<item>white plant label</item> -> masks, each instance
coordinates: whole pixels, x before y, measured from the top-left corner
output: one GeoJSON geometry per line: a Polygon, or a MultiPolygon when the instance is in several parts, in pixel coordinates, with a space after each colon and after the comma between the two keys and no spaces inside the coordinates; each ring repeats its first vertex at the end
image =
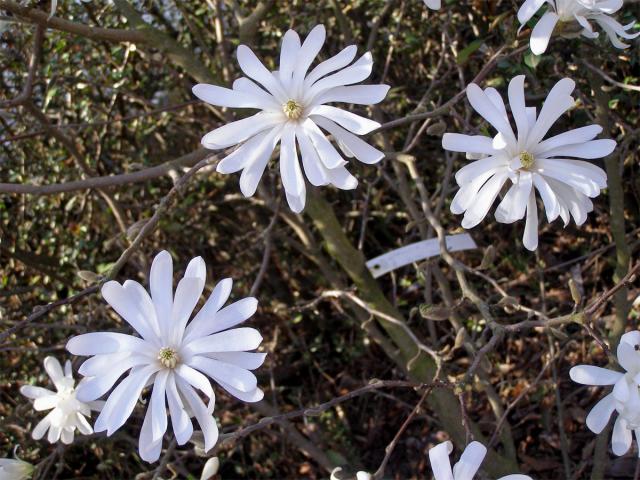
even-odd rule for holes
{"type": "MultiPolygon", "coordinates": [[[[415,262],[440,255],[439,240],[436,238],[418,242],[400,248],[369,260],[366,264],[374,277],[377,278],[396,269],[415,262]]],[[[446,243],[449,251],[453,252],[474,249],[478,248],[472,237],[468,233],[461,234],[451,235],[446,237],[446,243]]]]}

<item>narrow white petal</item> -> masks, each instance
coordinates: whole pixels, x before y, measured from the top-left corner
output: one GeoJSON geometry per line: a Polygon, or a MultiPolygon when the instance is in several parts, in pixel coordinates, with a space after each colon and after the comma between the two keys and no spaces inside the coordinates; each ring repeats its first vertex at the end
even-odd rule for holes
{"type": "Polygon", "coordinates": [[[526,220],[523,238],[523,244],[529,251],[535,251],[538,246],[538,219],[537,206],[535,194],[535,190],[531,187],[526,213],[526,220]]]}
{"type": "Polygon", "coordinates": [[[66,348],[73,355],[89,356],[101,354],[108,354],[123,351],[136,351],[142,354],[150,354],[150,348],[148,344],[140,338],[125,334],[110,332],[93,332],[72,337],[67,343],[66,348]]]}
{"type": "Polygon", "coordinates": [[[535,26],[532,31],[530,41],[530,47],[532,52],[536,55],[541,55],[546,51],[554,29],[559,19],[558,15],[554,12],[548,11],[542,17],[535,26]]]}
{"type": "Polygon", "coordinates": [[[622,416],[618,416],[614,424],[612,436],[612,450],[615,455],[620,456],[625,455],[631,446],[632,438],[632,433],[628,426],[627,421],[622,416]]]}
{"type": "Polygon", "coordinates": [[[202,356],[194,356],[190,362],[190,366],[204,373],[215,380],[226,383],[239,390],[245,392],[249,392],[253,390],[257,387],[257,380],[254,374],[247,370],[236,365],[209,358],[202,356]]]}
{"type": "Polygon", "coordinates": [[[243,327],[214,334],[209,336],[196,339],[191,342],[187,345],[190,351],[194,354],[213,352],[244,351],[253,350],[258,347],[262,340],[262,337],[258,331],[252,328],[243,327]]]}
{"type": "Polygon", "coordinates": [[[371,105],[379,103],[385,98],[391,86],[379,84],[381,85],[365,85],[343,86],[332,88],[319,95],[315,100],[315,103],[322,104],[334,102],[355,104],[364,105],[371,105]]]}
{"type": "Polygon", "coordinates": [[[217,283],[214,289],[202,308],[199,311],[187,327],[184,338],[185,343],[198,336],[203,336],[213,332],[208,330],[216,314],[228,299],[232,288],[233,282],[231,278],[226,278],[217,283]]]}
{"type": "Polygon", "coordinates": [[[578,365],[571,368],[569,372],[570,378],[575,382],[586,385],[592,385],[596,386],[611,385],[615,384],[617,381],[623,377],[622,373],[604,368],[588,365],[578,365]]]}
{"type": "Polygon", "coordinates": [[[204,450],[207,452],[216,444],[218,437],[218,428],[215,420],[210,412],[192,388],[192,387],[178,377],[176,379],[179,390],[194,414],[196,418],[204,436],[205,442],[204,450]]]}
{"type": "Polygon", "coordinates": [[[432,471],[435,480],[454,480],[454,477],[451,468],[449,456],[453,449],[452,443],[449,441],[445,441],[430,449],[428,453],[432,471]]]}
{"type": "Polygon", "coordinates": [[[360,161],[366,164],[373,164],[377,163],[384,158],[384,153],[371,146],[366,142],[341,127],[327,118],[320,116],[314,116],[313,119],[318,125],[326,130],[338,140],[346,146],[353,155],[360,161]]]}
{"type": "Polygon", "coordinates": [[[333,121],[351,132],[360,135],[364,135],[380,127],[380,123],[355,114],[348,111],[327,105],[320,105],[311,109],[310,115],[316,115],[323,116],[333,121]]]}
{"type": "Polygon", "coordinates": [[[166,251],[161,251],[154,258],[150,271],[150,290],[152,299],[156,310],[156,314],[161,331],[167,331],[170,325],[170,314],[172,310],[173,302],[173,261],[171,255],[166,251]]]}
{"type": "Polygon", "coordinates": [[[598,434],[602,432],[608,423],[611,416],[615,408],[615,399],[611,393],[600,400],[592,409],[589,413],[586,419],[586,425],[593,433],[598,434]]]}
{"type": "Polygon", "coordinates": [[[462,480],[463,479],[467,479],[471,480],[478,470],[485,456],[487,451],[486,447],[479,442],[474,441],[467,446],[461,456],[460,460],[454,465],[453,470],[454,478],[462,480]]]}

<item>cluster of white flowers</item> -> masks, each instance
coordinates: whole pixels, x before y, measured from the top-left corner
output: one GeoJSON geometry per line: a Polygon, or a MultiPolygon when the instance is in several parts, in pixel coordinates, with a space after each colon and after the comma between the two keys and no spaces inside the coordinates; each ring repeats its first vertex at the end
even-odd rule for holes
{"type": "MultiPolygon", "coordinates": [[[[187,442],[194,433],[193,417],[202,431],[206,452],[218,441],[218,426],[213,416],[215,397],[211,379],[236,399],[254,403],[264,398],[253,371],[263,364],[266,354],[255,352],[263,339],[258,331],[249,327],[234,328],[257,312],[257,299],[248,297],[224,307],[232,288],[232,279],[220,280],[202,307],[193,315],[206,285],[206,268],[202,257],[192,259],[174,292],[172,257],[164,250],[154,258],[149,277],[149,292],[136,281],[108,282],[102,287],[103,298],[138,335],[95,331],[71,338],[66,346],[70,354],[89,357],[78,369],[85,378],[76,387],[69,360],[63,369],[57,360],[48,356],[43,364],[57,392],[26,384],[20,393],[33,400],[35,411],[52,410],[33,428],[33,438],[70,444],[77,430],[84,435],[104,431],[110,436],[127,422],[146,387],[151,387],[139,438],[140,457],[151,463],[159,458],[169,419],[178,446],[187,442]],[[100,412],[93,427],[88,423],[92,409],[100,412]]],[[[383,101],[390,87],[386,85],[355,85],[371,76],[373,61],[369,52],[354,62],[358,48],[350,46],[310,70],[325,41],[325,27],[316,26],[303,41],[290,29],[283,37],[278,71],[269,71],[248,47],[241,45],[237,51],[238,64],[246,76],[235,81],[231,89],[201,83],[193,88],[194,95],[216,106],[255,109],[259,113],[216,128],[201,139],[207,149],[237,148],[218,164],[217,171],[226,174],[241,171],[240,190],[251,197],[278,144],[281,179],[288,202],[294,213],[305,208],[306,178],[315,186],[331,184],[341,189],[355,189],[358,180],[346,170],[347,157],[372,165],[385,155],[358,137],[380,128],[379,123],[328,103],[371,105],[383,101]],[[339,150],[325,136],[330,133],[339,150]]],[[[525,76],[516,76],[508,85],[509,109],[496,89],[470,84],[465,91],[471,106],[498,132],[493,136],[446,133],[441,141],[444,149],[464,153],[473,161],[454,175],[460,188],[451,205],[452,213],[463,214],[462,227],[472,228],[483,220],[508,181],[509,185],[494,214],[499,223],[512,223],[525,218],[523,244],[532,251],[538,247],[538,192],[549,222],[561,217],[566,227],[572,217],[581,226],[593,208],[592,201],[608,183],[604,170],[585,160],[607,157],[617,144],[612,140],[594,138],[602,132],[600,125],[588,125],[544,139],[556,121],[574,106],[574,81],[564,77],[553,87],[539,112],[525,103],[525,76]]],[[[595,434],[603,430],[614,410],[618,412],[613,433],[613,452],[621,456],[631,447],[631,430],[640,435],[640,331],[625,334],[618,348],[618,360],[626,373],[585,365],[575,366],[570,373],[572,380],[589,385],[614,385],[613,390],[594,407],[585,421],[595,434]]],[[[587,38],[597,37],[589,21],[598,23],[616,47],[626,47],[617,37],[629,39],[637,36],[608,16],[622,8],[622,0],[526,0],[517,15],[523,26],[546,4],[548,9],[531,32],[531,51],[543,53],[558,23],[577,22],[587,38]]],[[[487,452],[480,442],[471,442],[452,469],[448,458],[453,445],[447,441],[428,451],[435,480],[472,480],[487,452]]],[[[6,478],[27,478],[33,466],[19,460],[4,459],[0,461],[0,475],[15,471],[6,478]]],[[[441,0],[423,0],[428,8],[441,9],[441,0]]],[[[508,475],[501,480],[526,480],[528,475],[508,475]]],[[[208,469],[218,471],[217,458],[208,469]]]]}
{"type": "Polygon", "coordinates": [[[596,22],[604,31],[613,45],[618,48],[623,49],[630,46],[620,41],[618,37],[626,39],[635,39],[640,33],[628,33],[634,26],[634,22],[624,26],[610,16],[620,10],[623,6],[623,0],[526,0],[518,12],[518,19],[523,26],[532,19],[537,12],[546,4],[548,9],[536,24],[531,34],[530,45],[533,53],[539,55],[545,52],[554,30],[561,29],[566,25],[564,34],[575,35],[574,26],[578,28],[578,34],[593,39],[600,35],[593,30],[589,20],[596,22]]]}

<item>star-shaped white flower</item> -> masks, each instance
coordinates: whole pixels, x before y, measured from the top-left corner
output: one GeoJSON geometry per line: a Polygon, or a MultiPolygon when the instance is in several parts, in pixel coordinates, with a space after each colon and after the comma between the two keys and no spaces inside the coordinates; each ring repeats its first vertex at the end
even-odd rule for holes
{"type": "Polygon", "coordinates": [[[536,24],[531,35],[530,46],[533,53],[539,55],[545,52],[557,23],[575,23],[580,30],[580,34],[588,38],[596,38],[600,35],[592,29],[590,21],[594,21],[599,24],[609,38],[612,44],[617,48],[623,49],[629,46],[617,38],[633,39],[640,35],[640,31],[634,34],[627,32],[634,27],[634,21],[627,25],[622,25],[610,16],[622,8],[624,0],[526,0],[518,11],[518,19],[523,26],[529,21],[544,4],[548,4],[548,9],[536,24]]]}
{"type": "Polygon", "coordinates": [[[618,362],[625,372],[620,372],[590,365],[582,365],[574,366],[570,371],[570,376],[573,381],[583,384],[597,386],[613,385],[613,390],[596,404],[586,418],[587,427],[594,433],[599,434],[608,423],[613,412],[617,410],[618,416],[615,422],[612,437],[612,449],[615,454],[620,456],[625,454],[630,448],[632,441],[632,431],[635,431],[636,439],[640,443],[640,331],[632,331],[623,335],[617,349],[617,356],[618,362]]]}
{"type": "Polygon", "coordinates": [[[18,459],[0,458],[0,480],[26,480],[32,477],[35,467],[31,464],[22,460],[18,459]]]}
{"type": "Polygon", "coordinates": [[[441,8],[441,0],[424,0],[425,5],[429,8],[436,10],[437,10],[441,8]]]}
{"type": "MultiPolygon", "coordinates": [[[[435,480],[472,480],[478,470],[486,455],[487,451],[486,447],[480,443],[476,441],[471,442],[465,449],[461,456],[459,461],[454,465],[452,470],[449,458],[450,453],[454,450],[451,441],[445,441],[430,449],[429,452],[429,458],[433,474],[435,480]]],[[[513,474],[502,477],[497,480],[531,480],[531,477],[519,474],[513,474]]]]}
{"type": "Polygon", "coordinates": [[[592,140],[602,131],[602,127],[594,125],[571,130],[543,140],[557,119],[575,104],[571,94],[576,84],[568,78],[560,80],[551,90],[538,116],[535,108],[525,106],[524,75],[511,79],[508,90],[510,107],[517,129],[517,136],[513,131],[505,105],[499,93],[493,88],[482,89],[473,83],[467,87],[467,96],[473,108],[499,132],[495,138],[448,133],[444,135],[442,143],[444,149],[459,152],[466,152],[470,158],[481,158],[458,171],[455,176],[460,189],[451,203],[451,211],[456,214],[464,213],[463,228],[472,228],[484,219],[506,182],[510,181],[511,185],[496,210],[495,217],[498,222],[511,223],[526,217],[523,243],[528,250],[536,250],[538,243],[538,218],[535,191],[540,194],[549,223],[560,217],[567,226],[572,215],[577,225],[582,225],[593,208],[590,198],[596,197],[607,184],[606,173],[596,165],[575,158],[594,159],[609,155],[616,146],[615,141],[607,139],[592,140]]]}
{"type": "Polygon", "coordinates": [[[357,48],[351,45],[335,56],[319,64],[308,74],[309,69],[324,43],[326,34],[324,26],[319,25],[312,30],[302,44],[296,31],[290,30],[284,35],[281,49],[279,70],[270,72],[247,46],[239,45],[237,57],[240,67],[246,76],[234,81],[232,90],[214,85],[198,84],[193,89],[194,94],[207,103],[224,107],[259,109],[258,113],[215,129],[202,138],[202,144],[208,149],[223,149],[236,145],[240,146],[218,164],[217,171],[226,174],[242,171],[239,188],[246,197],[252,196],[275,148],[280,143],[280,174],[290,208],[297,213],[304,209],[306,197],[305,181],[299,161],[298,148],[306,176],[311,184],[318,186],[332,184],[341,189],[354,189],[358,182],[345,168],[347,162],[343,157],[354,157],[366,164],[377,163],[385,156],[357,136],[369,133],[379,127],[379,123],[327,104],[335,102],[364,105],[376,104],[384,99],[389,89],[388,85],[353,85],[368,78],[372,70],[372,56],[368,52],[348,67],[355,57],[357,48]],[[321,129],[332,135],[342,153],[337,151],[321,129]]]}
{"type": "Polygon", "coordinates": [[[126,371],[130,372],[111,392],[94,426],[96,432],[106,431],[109,436],[122,426],[130,416],[144,388],[148,385],[153,386],[139,439],[140,456],[151,463],[159,458],[164,434],[168,428],[167,403],[177,444],[182,445],[192,437],[193,427],[190,417],[195,417],[203,432],[205,451],[211,450],[218,439],[218,430],[213,413],[215,397],[208,377],[212,378],[230,394],[246,402],[255,402],[263,399],[263,391],[257,387],[257,379],[251,371],[263,364],[266,354],[248,352],[257,348],[263,339],[254,328],[231,328],[251,317],[257,309],[257,299],[248,297],[222,308],[230,295],[232,280],[227,278],[218,283],[204,305],[189,323],[191,317],[205,286],[206,268],[202,257],[193,258],[173,294],[173,268],[171,255],[164,250],[155,257],[150,272],[150,295],[137,281],[128,280],[122,285],[114,281],[107,282],[102,289],[102,295],[110,305],[141,337],[111,332],[90,333],[71,338],[66,348],[75,355],[93,356],[81,365],[79,372],[90,378],[78,388],[78,398],[87,401],[99,398],[106,394],[126,371]],[[210,399],[207,407],[201,398],[198,390],[210,399]]]}
{"type": "Polygon", "coordinates": [[[72,372],[71,363],[67,361],[63,372],[62,366],[56,358],[50,356],[45,358],[44,363],[45,370],[56,388],[56,392],[40,387],[29,385],[25,385],[20,388],[21,394],[33,400],[33,406],[36,411],[52,410],[35,426],[31,436],[36,440],[40,440],[48,431],[47,439],[51,444],[60,440],[65,444],[72,444],[76,428],[85,436],[94,432],[92,428],[85,417],[91,417],[91,410],[99,410],[102,402],[82,402],[77,397],[77,392],[82,382],[76,388],[72,372]]]}

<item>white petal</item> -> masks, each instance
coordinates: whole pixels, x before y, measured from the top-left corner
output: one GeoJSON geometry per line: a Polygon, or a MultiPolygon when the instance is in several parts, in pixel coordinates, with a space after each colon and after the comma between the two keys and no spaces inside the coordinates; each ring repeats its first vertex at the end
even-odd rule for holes
{"type": "Polygon", "coordinates": [[[577,144],[560,146],[545,152],[545,157],[553,157],[557,156],[564,157],[573,157],[587,159],[594,159],[606,157],[614,151],[617,143],[613,140],[607,139],[600,139],[577,144]]]}
{"type": "Polygon", "coordinates": [[[449,456],[453,449],[452,443],[449,441],[445,441],[430,449],[428,453],[432,471],[435,480],[454,480],[454,477],[451,468],[449,456]]]}
{"type": "Polygon", "coordinates": [[[535,194],[535,190],[531,188],[526,213],[526,220],[523,240],[523,244],[529,251],[535,251],[538,246],[538,219],[537,206],[535,194]]]}
{"type": "Polygon", "coordinates": [[[282,84],[287,90],[290,86],[292,81],[292,77],[301,43],[299,36],[295,31],[290,29],[284,34],[281,46],[279,68],[279,77],[282,84]]]}
{"type": "Polygon", "coordinates": [[[189,366],[181,363],[175,371],[176,375],[177,375],[195,388],[200,390],[212,400],[214,399],[214,393],[210,383],[206,376],[189,366]]]}
{"type": "Polygon", "coordinates": [[[617,348],[617,359],[619,364],[627,371],[637,371],[640,366],[640,353],[635,348],[635,347],[626,342],[620,342],[617,348]]]}
{"type": "Polygon", "coordinates": [[[357,188],[358,183],[357,179],[352,175],[348,171],[344,166],[340,166],[332,169],[328,169],[325,171],[330,183],[337,188],[344,190],[349,190],[357,188]]]}
{"type": "Polygon", "coordinates": [[[542,175],[534,174],[533,177],[533,182],[535,187],[539,193],[544,205],[548,221],[551,222],[555,220],[560,214],[560,207],[557,198],[555,194],[542,175]]]}
{"type": "Polygon", "coordinates": [[[527,144],[534,146],[541,141],[559,117],[575,104],[574,100],[570,95],[573,91],[575,87],[575,82],[567,77],[557,82],[551,90],[544,103],[537,120],[529,135],[527,144]]]}
{"type": "Polygon", "coordinates": [[[559,19],[558,15],[554,12],[548,11],[542,17],[535,26],[532,31],[530,41],[530,45],[531,51],[536,55],[542,55],[546,50],[552,35],[554,29],[559,19]]]}
{"type": "Polygon", "coordinates": [[[505,196],[496,209],[495,217],[498,222],[505,223],[512,223],[523,218],[525,214],[526,209],[532,187],[532,177],[530,173],[522,172],[519,177],[518,182],[512,185],[505,196]]]}
{"type": "Polygon", "coordinates": [[[29,385],[23,385],[20,389],[20,393],[26,397],[31,399],[35,399],[51,395],[56,395],[56,393],[50,390],[41,387],[29,385]]]}
{"type": "Polygon", "coordinates": [[[599,367],[588,365],[579,365],[571,368],[569,374],[571,379],[575,382],[586,385],[592,385],[596,386],[611,385],[615,384],[617,381],[623,377],[623,373],[599,367]]]}
{"type": "Polygon", "coordinates": [[[258,300],[253,297],[246,297],[225,307],[208,319],[209,327],[199,333],[202,335],[207,335],[225,330],[235,326],[243,322],[255,314],[258,306],[258,300]]]}
{"type": "Polygon", "coordinates": [[[608,423],[611,416],[615,408],[615,399],[611,393],[600,400],[592,409],[589,413],[586,419],[586,425],[593,433],[598,434],[602,432],[608,423]]]}
{"type": "Polygon", "coordinates": [[[268,71],[251,50],[246,45],[240,45],[237,50],[237,58],[241,69],[247,76],[255,80],[261,84],[282,103],[287,101],[287,96],[283,89],[282,84],[276,79],[272,73],[268,71]]]}
{"type": "Polygon", "coordinates": [[[127,289],[115,281],[109,281],[103,285],[101,292],[104,299],[132,328],[144,338],[149,341],[153,341],[157,339],[150,322],[155,322],[155,318],[149,319],[145,317],[145,304],[141,301],[141,297],[133,282],[129,281],[127,289]]]}
{"type": "Polygon", "coordinates": [[[158,439],[154,441],[152,429],[153,419],[154,414],[152,405],[150,404],[147,409],[140,433],[139,442],[139,453],[141,458],[145,461],[151,463],[156,461],[159,459],[162,447],[162,438],[158,439]]]}
{"type": "Polygon", "coordinates": [[[61,366],[58,360],[55,357],[49,356],[44,359],[44,367],[48,375],[56,387],[57,388],[62,386],[64,378],[64,374],[61,366]]]}
{"type": "Polygon", "coordinates": [[[205,303],[188,326],[185,332],[184,342],[186,343],[190,340],[198,336],[203,336],[214,332],[208,331],[207,327],[211,325],[213,319],[216,314],[228,299],[232,288],[233,282],[231,278],[227,278],[218,282],[211,294],[205,303]]]}
{"type": "Polygon", "coordinates": [[[241,191],[245,197],[251,197],[255,192],[261,177],[276,146],[280,140],[280,136],[282,131],[282,127],[275,127],[265,137],[248,160],[245,168],[243,169],[240,180],[240,187],[241,191]]]}
{"type": "Polygon", "coordinates": [[[520,75],[515,77],[510,81],[508,89],[509,103],[513,114],[517,129],[518,139],[518,144],[523,147],[526,143],[529,127],[529,122],[527,117],[524,90],[525,75],[520,75]]]}
{"type": "Polygon", "coordinates": [[[340,69],[346,66],[354,59],[357,52],[357,46],[351,45],[342,50],[341,52],[316,66],[305,79],[304,84],[304,90],[308,89],[311,85],[324,76],[332,72],[340,69]]]}
{"type": "Polygon", "coordinates": [[[507,179],[507,174],[504,172],[499,172],[489,179],[479,191],[475,201],[465,213],[462,223],[463,228],[467,229],[472,228],[482,221],[488,212],[494,202],[504,183],[507,179]]]}
{"type": "Polygon", "coordinates": [[[285,191],[293,195],[300,196],[305,192],[305,181],[300,167],[295,140],[295,126],[286,126],[281,140],[280,161],[280,172],[282,181],[285,191]]]}
{"type": "Polygon", "coordinates": [[[268,109],[274,109],[278,107],[277,102],[273,99],[265,101],[265,97],[253,95],[247,93],[207,84],[197,84],[192,89],[193,94],[202,100],[210,104],[222,107],[243,108],[268,109]]]}
{"type": "Polygon", "coordinates": [[[258,331],[252,328],[243,327],[214,334],[209,336],[196,339],[188,344],[189,350],[194,354],[213,352],[244,351],[252,350],[258,347],[262,340],[262,337],[258,331]]]}
{"type": "Polygon", "coordinates": [[[43,396],[35,399],[33,403],[34,410],[39,411],[43,411],[52,409],[56,407],[59,401],[58,395],[54,394],[53,395],[43,396]]]}
{"type": "Polygon", "coordinates": [[[310,115],[318,115],[323,116],[335,122],[339,125],[352,132],[359,135],[364,135],[380,127],[380,124],[377,122],[341,109],[327,105],[319,105],[311,109],[310,115]]]}
{"type": "Polygon", "coordinates": [[[324,117],[314,115],[313,119],[318,125],[326,130],[347,147],[358,160],[366,164],[373,164],[377,163],[384,158],[384,153],[371,146],[367,143],[330,120],[324,117]]]}
{"type": "Polygon", "coordinates": [[[318,25],[311,30],[298,52],[293,71],[293,80],[294,90],[298,95],[301,91],[304,80],[309,68],[320,51],[325,41],[326,35],[326,31],[324,25],[318,25]]]}
{"type": "Polygon", "coordinates": [[[468,85],[466,91],[467,97],[472,107],[496,129],[506,140],[515,144],[515,137],[512,129],[508,121],[482,89],[477,85],[472,83],[468,85]]]}
{"type": "Polygon", "coordinates": [[[173,341],[176,342],[183,336],[186,325],[194,309],[198,302],[204,287],[204,283],[200,278],[192,277],[184,277],[179,282],[176,290],[171,318],[173,327],[173,341]]]}
{"type": "Polygon", "coordinates": [[[167,425],[166,404],[165,400],[167,379],[170,371],[166,369],[161,371],[156,375],[149,405],[152,410],[151,426],[152,436],[151,434],[152,443],[162,439],[167,429],[167,425]]]}
{"type": "Polygon", "coordinates": [[[173,305],[173,263],[171,255],[166,251],[161,251],[154,258],[150,271],[150,290],[152,299],[156,310],[156,314],[161,331],[168,331],[170,324],[170,315],[173,305]]]}
{"type": "Polygon", "coordinates": [[[247,370],[233,364],[201,356],[194,356],[190,362],[190,366],[197,369],[219,382],[224,382],[241,391],[245,392],[249,392],[253,390],[257,387],[257,380],[254,374],[247,370]]]}
{"type": "Polygon", "coordinates": [[[620,456],[625,455],[631,446],[632,438],[632,433],[628,426],[627,421],[622,416],[618,416],[614,424],[612,439],[612,450],[615,455],[620,456]]]}
{"type": "Polygon", "coordinates": [[[454,477],[461,480],[466,479],[472,480],[479,468],[486,454],[487,450],[481,443],[474,441],[467,446],[461,456],[460,460],[454,465],[453,470],[454,477]]]}
{"type": "Polygon", "coordinates": [[[143,340],[134,336],[111,332],[94,332],[76,336],[72,338],[67,342],[66,349],[71,353],[75,355],[89,356],[103,354],[115,353],[121,351],[136,351],[145,354],[153,353],[150,349],[149,345],[143,340]]]}
{"type": "Polygon", "coordinates": [[[314,101],[318,104],[337,102],[364,105],[371,105],[379,103],[385,98],[390,88],[388,85],[356,85],[354,86],[341,86],[330,89],[319,95],[314,101]]]}
{"type": "Polygon", "coordinates": [[[87,377],[80,382],[76,390],[77,397],[80,401],[87,402],[95,400],[101,397],[112,388],[116,381],[129,369],[143,365],[147,365],[151,362],[149,358],[141,355],[131,355],[119,361],[108,364],[106,369],[100,372],[95,376],[91,377],[87,377]]]}
{"type": "Polygon", "coordinates": [[[329,181],[322,166],[322,163],[315,147],[303,127],[299,126],[296,129],[296,138],[300,148],[301,156],[305,174],[310,183],[315,186],[322,186],[328,184],[329,181]]]}
{"type": "Polygon", "coordinates": [[[307,118],[302,125],[304,131],[312,142],[322,163],[329,169],[336,168],[344,165],[347,163],[328,140],[319,128],[311,119],[307,118]]]}
{"type": "Polygon", "coordinates": [[[225,389],[228,393],[242,401],[249,403],[260,402],[264,397],[264,393],[259,387],[249,392],[244,392],[233,387],[221,381],[217,383],[219,383],[221,387],[225,389]]]}
{"type": "Polygon", "coordinates": [[[51,412],[42,419],[34,428],[32,432],[32,438],[35,440],[39,440],[43,438],[45,434],[48,430],[51,425],[51,416],[53,412],[51,412]]]}
{"type": "Polygon", "coordinates": [[[183,445],[190,439],[193,433],[193,426],[177,390],[174,374],[170,374],[167,383],[167,400],[171,417],[172,426],[178,445],[183,445]]]}
{"type": "Polygon", "coordinates": [[[496,152],[492,145],[492,140],[490,137],[481,135],[474,136],[454,133],[445,133],[442,139],[442,147],[447,150],[457,152],[466,152],[479,154],[494,155],[496,152]]]}
{"type": "Polygon", "coordinates": [[[154,365],[149,365],[132,372],[116,387],[110,395],[95,423],[94,428],[95,432],[107,431],[107,435],[109,436],[122,426],[133,410],[138,399],[147,381],[159,368],[154,365]]]}
{"type": "Polygon", "coordinates": [[[265,353],[241,352],[218,352],[205,355],[207,356],[223,362],[230,363],[248,370],[253,370],[258,368],[263,364],[267,354],[265,353]]]}
{"type": "Polygon", "coordinates": [[[230,154],[221,160],[216,167],[216,171],[223,174],[229,174],[238,172],[246,167],[269,146],[264,142],[265,138],[270,135],[271,131],[267,130],[255,135],[237,148],[230,154]]]}
{"type": "Polygon", "coordinates": [[[630,398],[630,393],[629,386],[625,378],[620,378],[615,384],[612,392],[615,399],[620,402],[625,402],[630,398]]]}
{"type": "Polygon", "coordinates": [[[520,23],[523,24],[527,23],[544,4],[547,0],[526,0],[522,5],[518,11],[517,16],[520,23]]]}
{"type": "Polygon", "coordinates": [[[559,147],[586,142],[593,139],[603,131],[602,127],[598,125],[590,125],[558,134],[539,143],[531,153],[538,157],[543,156],[548,151],[559,147]]]}
{"type": "Polygon", "coordinates": [[[266,112],[260,112],[252,116],[226,124],[208,133],[202,138],[201,143],[205,148],[217,150],[233,146],[246,140],[259,133],[269,129],[283,122],[284,114],[280,112],[276,113],[266,112]]]}
{"type": "Polygon", "coordinates": [[[218,428],[215,420],[207,408],[202,401],[191,387],[179,378],[176,378],[177,384],[180,391],[190,408],[194,414],[203,433],[205,442],[205,452],[208,452],[216,444],[218,437],[218,428]]]}
{"type": "Polygon", "coordinates": [[[305,95],[303,100],[305,104],[311,104],[315,102],[316,97],[328,90],[336,87],[354,84],[364,80],[371,74],[373,62],[371,53],[367,52],[357,61],[352,65],[341,70],[318,81],[305,91],[305,95]]]}

